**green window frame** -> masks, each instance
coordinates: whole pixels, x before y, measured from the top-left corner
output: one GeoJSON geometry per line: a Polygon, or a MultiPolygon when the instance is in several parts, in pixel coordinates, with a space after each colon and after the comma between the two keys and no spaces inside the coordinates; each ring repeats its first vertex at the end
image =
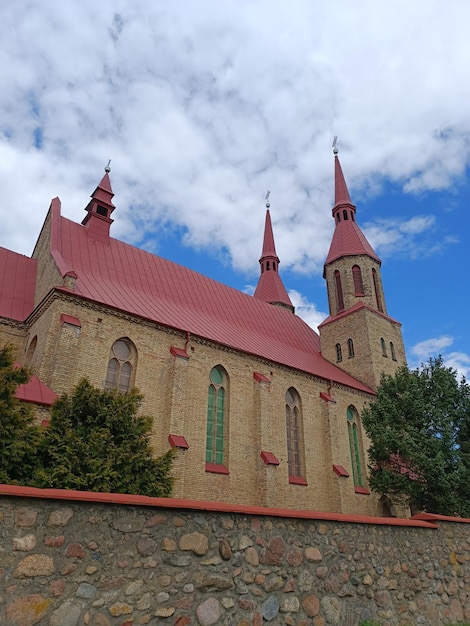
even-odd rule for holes
{"type": "Polygon", "coordinates": [[[347,421],[349,444],[353,476],[354,486],[360,487],[364,487],[364,477],[362,461],[362,448],[360,439],[359,424],[359,417],[357,411],[353,406],[349,406],[347,410],[347,421]]]}
{"type": "Polygon", "coordinates": [[[286,427],[288,462],[288,472],[290,477],[300,478],[303,477],[304,471],[303,452],[302,421],[301,403],[299,393],[291,386],[285,394],[286,427]]]}
{"type": "Polygon", "coordinates": [[[227,376],[224,369],[220,366],[215,366],[211,371],[209,376],[210,380],[208,391],[207,425],[206,438],[206,463],[218,465],[223,465],[225,458],[225,443],[227,411],[227,376]]]}

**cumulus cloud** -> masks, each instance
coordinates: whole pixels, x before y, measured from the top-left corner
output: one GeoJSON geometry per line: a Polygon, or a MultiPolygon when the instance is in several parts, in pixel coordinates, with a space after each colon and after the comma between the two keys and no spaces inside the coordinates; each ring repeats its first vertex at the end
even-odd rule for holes
{"type": "Polygon", "coordinates": [[[470,355],[463,352],[453,351],[446,350],[454,344],[454,338],[450,336],[445,335],[424,340],[412,346],[410,352],[414,361],[410,366],[414,367],[429,360],[432,357],[442,356],[445,365],[456,370],[459,376],[464,376],[468,381],[470,373],[470,355]]]}
{"type": "MultiPolygon", "coordinates": [[[[112,157],[112,177],[117,207],[113,235],[157,249],[160,228],[171,222],[186,229],[186,244],[216,252],[225,250],[235,268],[256,272],[266,188],[272,189],[272,218],[283,266],[301,272],[320,271],[331,233],[332,175],[331,139],[340,135],[341,157],[351,191],[359,197],[388,178],[410,193],[446,187],[463,174],[470,152],[470,83],[467,79],[470,54],[467,42],[470,5],[459,0],[425,0],[378,3],[371,0],[323,5],[302,0],[293,4],[231,0],[221,3],[196,3],[185,0],[162,3],[140,0],[60,2],[7,3],[0,24],[0,131],[1,245],[30,254],[51,198],[60,194],[64,214],[78,221],[108,159],[112,157]]],[[[427,219],[417,217],[397,226],[376,224],[375,239],[386,250],[402,245],[403,241],[433,228],[427,219]]]]}
{"type": "Polygon", "coordinates": [[[290,290],[288,294],[295,308],[296,314],[300,317],[310,326],[317,331],[320,323],[329,315],[318,310],[315,304],[311,302],[299,292],[295,290],[290,290]]]}

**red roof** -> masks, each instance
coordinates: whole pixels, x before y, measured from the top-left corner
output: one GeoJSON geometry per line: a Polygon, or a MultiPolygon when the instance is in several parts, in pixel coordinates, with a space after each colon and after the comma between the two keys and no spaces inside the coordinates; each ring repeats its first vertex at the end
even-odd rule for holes
{"type": "Polygon", "coordinates": [[[37,264],[35,260],[0,247],[0,317],[8,318],[20,321],[24,321],[33,309],[34,301],[35,287],[37,264]]]}
{"type": "Polygon", "coordinates": [[[80,296],[161,324],[190,333],[256,356],[370,393],[372,390],[321,357],[318,334],[300,318],[284,308],[275,306],[229,287],[182,266],[112,238],[103,243],[89,236],[88,228],[60,216],[60,202],[56,199],[51,206],[51,252],[62,275],[72,270],[78,275],[73,292],[80,296]]]}
{"type": "Polygon", "coordinates": [[[39,380],[36,376],[32,375],[30,381],[24,385],[19,385],[14,396],[23,401],[46,406],[51,406],[57,398],[57,396],[49,387],[39,380]]]}
{"type": "Polygon", "coordinates": [[[338,157],[339,156],[335,155],[335,204],[332,212],[335,220],[335,229],[330,247],[325,264],[326,265],[343,256],[362,255],[367,255],[380,262],[380,260],[360,229],[355,220],[355,207],[352,203],[350,197],[338,157]]]}
{"type": "Polygon", "coordinates": [[[276,252],[269,208],[266,212],[266,216],[262,254],[260,260],[261,272],[257,286],[254,293],[254,297],[272,304],[283,304],[293,312],[294,308],[278,272],[279,261],[276,252]]]}

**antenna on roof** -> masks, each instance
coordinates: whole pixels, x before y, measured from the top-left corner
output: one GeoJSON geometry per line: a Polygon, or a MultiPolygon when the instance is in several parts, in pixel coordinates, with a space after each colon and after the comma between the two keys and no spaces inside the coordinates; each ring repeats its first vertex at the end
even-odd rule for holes
{"type": "Polygon", "coordinates": [[[108,161],[107,167],[106,165],[105,170],[105,172],[109,173],[111,170],[110,166],[111,160],[110,158],[108,161]]]}
{"type": "Polygon", "coordinates": [[[334,136],[333,142],[332,144],[333,150],[333,152],[336,156],[338,153],[337,142],[338,136],[334,136]]]}
{"type": "Polygon", "coordinates": [[[265,196],[266,206],[267,210],[268,209],[270,208],[269,198],[271,191],[269,190],[267,190],[267,192],[265,196]]]}

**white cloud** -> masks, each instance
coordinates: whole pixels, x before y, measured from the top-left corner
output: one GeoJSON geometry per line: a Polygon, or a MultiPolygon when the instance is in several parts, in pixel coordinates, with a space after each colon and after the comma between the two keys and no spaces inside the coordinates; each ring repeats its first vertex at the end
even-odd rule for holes
{"type": "MultiPolygon", "coordinates": [[[[10,3],[3,9],[0,31],[0,175],[2,230],[0,244],[30,254],[51,198],[60,194],[66,216],[79,220],[108,158],[112,158],[112,178],[117,208],[112,234],[136,242],[147,236],[158,240],[159,224],[168,220],[187,228],[187,243],[214,251],[227,250],[236,268],[256,271],[266,189],[272,189],[272,218],[283,266],[310,273],[321,269],[332,228],[332,137],[339,134],[342,161],[351,190],[359,194],[388,177],[410,191],[441,188],[463,173],[470,154],[470,83],[467,79],[470,56],[467,40],[470,5],[460,1],[419,0],[378,3],[371,0],[326,5],[301,0],[294,5],[263,0],[254,3],[236,0],[205,4],[181,0],[165,3],[142,0],[60,3],[39,0],[31,4],[10,3]]],[[[393,249],[410,236],[432,229],[425,217],[408,221],[408,230],[377,224],[375,236],[379,245],[393,249]]]]}
{"type": "Polygon", "coordinates": [[[316,305],[313,303],[308,301],[302,294],[295,290],[290,290],[288,294],[295,308],[296,314],[306,322],[310,326],[317,331],[320,323],[325,320],[328,314],[317,310],[316,305]]]}
{"type": "Polygon", "coordinates": [[[444,335],[443,336],[431,338],[418,343],[413,346],[410,351],[414,358],[414,363],[410,363],[410,367],[415,367],[427,361],[432,357],[442,356],[445,366],[450,367],[456,370],[459,376],[464,376],[468,381],[470,374],[470,355],[461,352],[453,351],[447,351],[447,349],[454,344],[454,338],[450,336],[444,335]]]}

